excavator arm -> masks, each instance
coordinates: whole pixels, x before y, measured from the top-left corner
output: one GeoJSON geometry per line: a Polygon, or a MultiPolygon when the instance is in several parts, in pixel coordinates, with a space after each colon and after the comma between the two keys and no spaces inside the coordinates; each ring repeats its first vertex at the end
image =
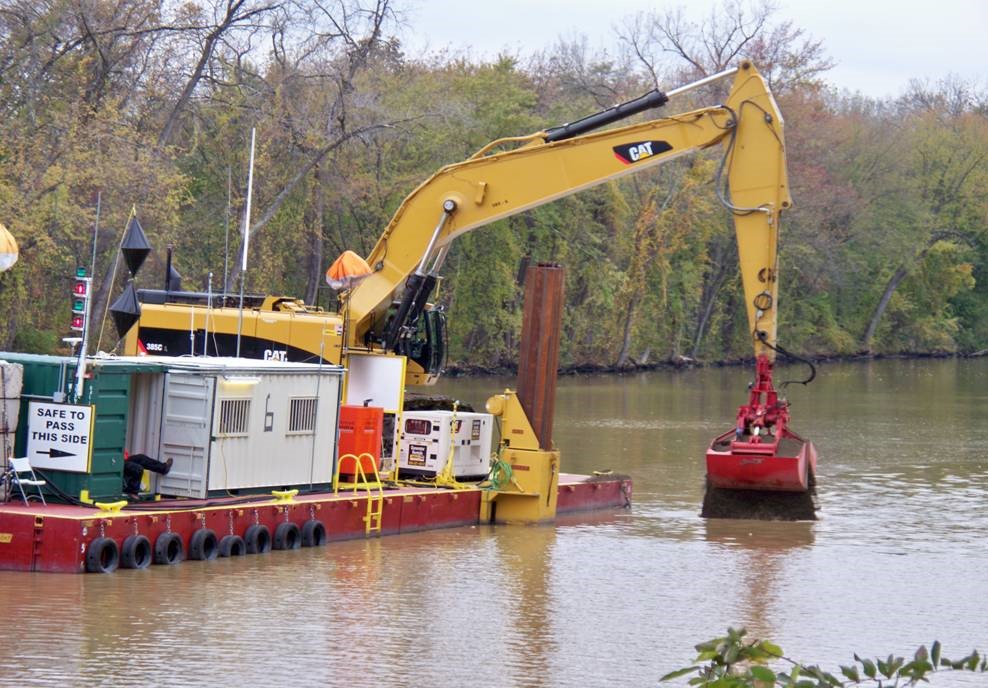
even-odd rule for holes
{"type": "Polygon", "coordinates": [[[617,107],[576,123],[522,137],[494,141],[467,160],[444,167],[418,187],[403,202],[366,260],[373,272],[344,296],[344,312],[349,322],[347,344],[351,349],[393,349],[422,311],[450,245],[457,236],[546,203],[703,149],[720,145],[724,153],[717,180],[719,195],[734,217],[749,325],[756,355],[773,359],[776,334],[777,270],[777,242],[780,212],[791,205],[786,171],[783,120],[771,93],[754,66],[745,61],[739,67],[665,94],[656,92],[640,99],[646,106],[717,79],[734,76],[733,86],[724,104],[629,126],[587,133],[580,132],[627,115],[617,107]],[[498,150],[507,145],[521,143],[511,150],[498,150]]]}

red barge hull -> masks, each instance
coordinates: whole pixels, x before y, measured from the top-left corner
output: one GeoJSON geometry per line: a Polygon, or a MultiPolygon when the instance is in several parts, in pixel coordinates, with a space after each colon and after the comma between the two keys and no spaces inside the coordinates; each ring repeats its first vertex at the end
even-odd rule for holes
{"type": "MultiPolygon", "coordinates": [[[[263,525],[273,534],[281,523],[292,522],[300,529],[310,520],[318,520],[325,529],[326,542],[378,536],[367,529],[368,493],[340,493],[301,494],[286,502],[264,497],[229,497],[205,500],[167,500],[141,503],[117,512],[72,505],[9,502],[0,506],[0,569],[65,573],[86,573],[86,560],[95,539],[112,538],[119,552],[128,536],[143,535],[153,547],[164,534],[177,536],[187,557],[193,534],[205,528],[213,531],[218,539],[232,534],[242,537],[252,525],[263,525]]],[[[384,492],[380,534],[387,535],[479,524],[483,489],[442,490],[426,487],[404,487],[384,492]]],[[[631,504],[631,480],[623,476],[587,476],[560,474],[557,513],[562,514],[599,509],[622,508],[631,504]]]]}

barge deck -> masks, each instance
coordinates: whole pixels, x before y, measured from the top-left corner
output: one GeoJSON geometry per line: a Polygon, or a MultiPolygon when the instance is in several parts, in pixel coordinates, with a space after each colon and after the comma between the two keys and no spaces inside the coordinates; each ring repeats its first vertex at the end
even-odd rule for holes
{"type": "MultiPolygon", "coordinates": [[[[12,502],[0,504],[0,569],[65,573],[108,572],[120,565],[143,569],[152,563],[175,564],[186,558],[213,559],[223,550],[218,543],[227,536],[250,541],[260,532],[267,532],[267,544],[235,548],[235,553],[246,553],[252,549],[289,548],[329,542],[479,524],[485,489],[474,487],[453,490],[428,487],[402,486],[382,492],[321,492],[278,497],[260,495],[136,502],[114,511],[84,506],[12,502]],[[135,542],[147,550],[134,553],[135,542]]],[[[628,476],[608,475],[589,476],[563,473],[559,476],[557,514],[630,506],[632,484],[628,476]]]]}

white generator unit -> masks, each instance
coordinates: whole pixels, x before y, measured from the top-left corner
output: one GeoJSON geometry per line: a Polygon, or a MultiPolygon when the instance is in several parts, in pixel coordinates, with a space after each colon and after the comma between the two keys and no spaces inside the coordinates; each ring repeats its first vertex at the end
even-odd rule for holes
{"type": "Polygon", "coordinates": [[[491,464],[493,418],[490,414],[446,411],[407,411],[402,414],[399,438],[399,474],[405,476],[434,476],[444,468],[451,452],[453,452],[453,475],[457,478],[481,479],[488,474],[491,464]]]}

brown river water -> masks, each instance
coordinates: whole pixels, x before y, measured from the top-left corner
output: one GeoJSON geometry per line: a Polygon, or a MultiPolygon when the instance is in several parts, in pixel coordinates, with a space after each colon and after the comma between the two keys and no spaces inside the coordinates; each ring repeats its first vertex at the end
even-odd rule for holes
{"type": "MultiPolygon", "coordinates": [[[[0,573],[0,686],[190,686],[647,686],[694,658],[693,645],[737,625],[780,644],[789,656],[833,670],[861,655],[905,654],[938,638],[951,658],[988,645],[988,359],[828,364],[810,387],[789,386],[795,430],[817,443],[820,520],[811,523],[700,520],[704,444],[730,426],[751,372],[741,368],[562,378],[558,394],[555,438],[568,473],[608,468],[634,477],[632,509],[563,518],[553,526],[463,528],[328,545],[322,548],[98,575],[0,573]]],[[[490,378],[443,381],[441,391],[477,404],[512,381],[490,378]]],[[[940,674],[934,686],[988,686],[986,675],[940,674]]],[[[804,368],[779,371],[800,378],[804,368]]]]}

